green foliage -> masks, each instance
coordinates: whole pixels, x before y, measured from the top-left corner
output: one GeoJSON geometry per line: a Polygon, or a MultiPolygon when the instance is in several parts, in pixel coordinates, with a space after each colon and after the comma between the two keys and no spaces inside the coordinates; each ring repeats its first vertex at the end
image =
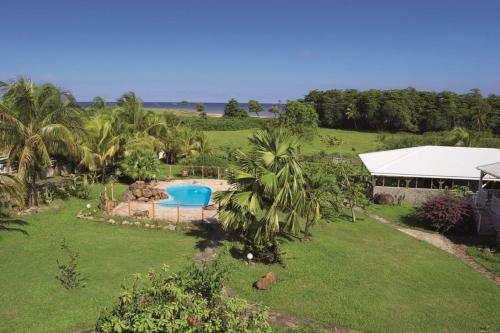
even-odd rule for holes
{"type": "Polygon", "coordinates": [[[119,303],[111,311],[107,311],[102,314],[96,324],[95,330],[99,333],[140,332],[148,333],[159,332],[219,332],[266,333],[272,331],[267,321],[267,312],[254,310],[248,315],[246,303],[241,300],[227,296],[221,292],[223,273],[219,273],[217,267],[210,268],[206,267],[200,269],[194,268],[189,272],[182,272],[178,275],[171,273],[166,266],[160,273],[150,271],[147,282],[138,277],[133,285],[123,290],[119,303]],[[215,288],[207,288],[206,284],[215,288]]]}
{"type": "Polygon", "coordinates": [[[205,105],[202,103],[197,103],[196,106],[196,110],[202,119],[207,119],[207,114],[205,110],[205,105]]]}
{"type": "Polygon", "coordinates": [[[418,91],[412,88],[398,90],[376,90],[360,91],[351,89],[345,90],[331,90],[321,91],[315,90],[306,95],[304,100],[313,105],[318,115],[321,126],[332,128],[358,128],[370,130],[424,132],[450,130],[458,126],[462,126],[470,130],[485,131],[492,131],[496,134],[500,134],[500,97],[492,94],[485,99],[476,88],[465,94],[460,94],[444,91],[438,93],[434,92],[418,91]]]}
{"type": "Polygon", "coordinates": [[[249,114],[250,113],[254,113],[258,116],[260,115],[258,114],[264,111],[264,110],[262,106],[258,101],[254,100],[250,100],[248,103],[249,114]]]}
{"type": "Polygon", "coordinates": [[[97,96],[93,98],[93,99],[89,106],[89,108],[93,109],[94,110],[101,110],[105,108],[106,106],[106,102],[103,97],[97,96]]]}
{"type": "Polygon", "coordinates": [[[243,253],[242,253],[245,258],[248,253],[251,253],[253,256],[253,261],[269,265],[277,263],[283,266],[286,264],[284,259],[285,253],[281,249],[279,242],[275,238],[274,240],[258,244],[251,240],[246,240],[244,244],[243,253]]]}
{"type": "Polygon", "coordinates": [[[65,262],[57,260],[58,270],[59,268],[59,273],[56,277],[60,282],[66,289],[73,289],[85,286],[85,281],[86,279],[82,277],[81,273],[78,268],[78,262],[79,254],[75,251],[70,248],[65,239],[64,238],[60,246],[61,250],[65,253],[66,257],[67,257],[65,262]]]}
{"type": "Polygon", "coordinates": [[[279,124],[287,128],[293,133],[303,138],[310,139],[317,133],[318,127],[318,116],[313,107],[306,103],[298,101],[288,101],[285,107],[285,111],[279,115],[279,124]]]}
{"type": "Polygon", "coordinates": [[[121,169],[123,170],[123,173],[134,180],[141,180],[148,181],[156,178],[159,172],[159,168],[160,164],[158,158],[154,152],[149,150],[143,149],[138,149],[130,152],[124,160],[121,165],[121,169]]]}
{"type": "Polygon", "coordinates": [[[222,292],[222,289],[227,281],[229,271],[229,267],[225,265],[219,260],[215,260],[211,263],[203,263],[201,267],[194,265],[187,269],[179,273],[179,284],[184,286],[185,290],[190,293],[200,294],[204,298],[210,301],[222,292]]]}
{"type": "Polygon", "coordinates": [[[283,228],[290,232],[295,233],[299,232],[300,202],[303,197],[303,190],[304,182],[301,166],[297,159],[298,141],[288,132],[282,128],[261,130],[249,137],[251,150],[248,154],[238,150],[234,153],[236,167],[230,171],[229,180],[234,187],[233,191],[215,193],[215,200],[221,201],[222,206],[219,212],[219,221],[225,229],[233,230],[241,233],[245,239],[250,239],[257,244],[265,244],[274,240],[276,236],[283,228]],[[284,226],[279,225],[282,221],[284,226]],[[280,220],[284,216],[284,221],[280,220]]]}
{"type": "Polygon", "coordinates": [[[244,118],[248,117],[248,113],[243,109],[235,99],[230,99],[226,105],[225,104],[223,116],[225,117],[229,117],[244,118]]]}

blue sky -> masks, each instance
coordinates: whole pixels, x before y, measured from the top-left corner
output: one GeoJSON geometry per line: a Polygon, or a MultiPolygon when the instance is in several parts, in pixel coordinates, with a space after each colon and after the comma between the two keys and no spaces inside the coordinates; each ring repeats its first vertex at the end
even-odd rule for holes
{"type": "Polygon", "coordinates": [[[24,75],[38,82],[52,82],[73,92],[81,102],[98,95],[112,101],[125,91],[134,90],[144,101],[225,101],[232,97],[245,101],[252,98],[266,102],[299,98],[311,90],[333,88],[380,89],[413,87],[425,90],[449,90],[464,92],[472,88],[480,88],[484,94],[500,92],[500,1],[474,0],[395,1],[351,0],[326,1],[314,0],[233,0],[133,1],[121,0],[21,1],[3,0],[0,12],[2,27],[0,62],[0,80],[8,80],[24,75]]]}

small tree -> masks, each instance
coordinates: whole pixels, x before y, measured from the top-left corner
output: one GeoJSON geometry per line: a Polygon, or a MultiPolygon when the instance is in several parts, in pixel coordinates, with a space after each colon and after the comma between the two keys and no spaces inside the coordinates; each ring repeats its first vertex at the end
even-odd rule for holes
{"type": "Polygon", "coordinates": [[[223,117],[232,117],[243,118],[248,117],[248,113],[243,109],[235,99],[230,99],[226,105],[225,105],[223,117]]]}
{"type": "Polygon", "coordinates": [[[363,207],[369,202],[366,196],[367,190],[367,174],[360,168],[347,163],[335,163],[338,175],[338,179],[341,189],[341,193],[340,193],[344,203],[351,212],[352,223],[356,223],[356,213],[355,211],[356,207],[363,207]]]}
{"type": "Polygon", "coordinates": [[[447,191],[443,193],[428,199],[423,203],[419,209],[419,215],[433,227],[440,232],[446,232],[453,229],[462,222],[463,222],[468,214],[468,204],[466,198],[458,194],[447,191]]]}
{"type": "Polygon", "coordinates": [[[196,104],[196,110],[200,116],[201,118],[205,119],[207,118],[207,114],[205,110],[205,106],[202,102],[196,104]]]}
{"type": "Polygon", "coordinates": [[[105,108],[106,106],[106,102],[102,97],[98,96],[95,96],[89,106],[89,108],[96,110],[100,110],[105,108]]]}
{"type": "Polygon", "coordinates": [[[248,103],[248,108],[250,113],[255,113],[257,117],[259,117],[259,113],[264,111],[263,107],[262,106],[258,101],[254,100],[250,100],[248,103]]]}
{"type": "Polygon", "coordinates": [[[142,180],[147,181],[156,178],[156,176],[159,172],[160,163],[158,158],[154,152],[150,150],[141,149],[137,149],[130,152],[121,165],[124,174],[128,176],[134,180],[142,180]]]}
{"type": "Polygon", "coordinates": [[[268,110],[268,112],[273,114],[274,116],[274,118],[276,118],[280,112],[280,109],[278,105],[272,105],[268,110]]]}
{"type": "Polygon", "coordinates": [[[79,287],[83,287],[85,279],[81,277],[81,273],[78,270],[78,262],[79,254],[71,249],[67,243],[65,239],[61,243],[61,248],[65,253],[67,257],[67,262],[62,262],[57,259],[58,270],[59,268],[59,273],[56,277],[66,289],[74,289],[79,287]]]}
{"type": "Polygon", "coordinates": [[[279,124],[287,128],[293,133],[303,138],[310,139],[315,135],[318,129],[318,115],[312,106],[304,102],[296,101],[290,101],[286,104],[284,113],[280,114],[279,119],[279,124]]]}

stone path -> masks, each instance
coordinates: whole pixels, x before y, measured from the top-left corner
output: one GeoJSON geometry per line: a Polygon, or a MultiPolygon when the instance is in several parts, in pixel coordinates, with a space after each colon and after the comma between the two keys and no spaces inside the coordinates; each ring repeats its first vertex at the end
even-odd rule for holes
{"type": "Polygon", "coordinates": [[[393,223],[389,220],[370,211],[365,210],[364,212],[370,217],[378,221],[396,229],[410,236],[428,243],[445,251],[459,258],[480,273],[498,285],[500,285],[500,277],[484,268],[484,267],[480,265],[471,257],[467,254],[467,246],[463,244],[457,244],[442,235],[403,227],[393,223]]]}

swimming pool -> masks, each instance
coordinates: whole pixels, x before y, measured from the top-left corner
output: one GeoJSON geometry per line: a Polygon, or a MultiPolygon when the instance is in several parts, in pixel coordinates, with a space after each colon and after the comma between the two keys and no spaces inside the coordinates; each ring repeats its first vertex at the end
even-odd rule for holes
{"type": "Polygon", "coordinates": [[[165,191],[169,196],[169,199],[161,200],[159,205],[165,207],[176,207],[178,203],[182,207],[199,207],[208,205],[210,201],[212,191],[209,187],[201,185],[187,184],[178,184],[176,185],[171,185],[166,188],[165,191]]]}

